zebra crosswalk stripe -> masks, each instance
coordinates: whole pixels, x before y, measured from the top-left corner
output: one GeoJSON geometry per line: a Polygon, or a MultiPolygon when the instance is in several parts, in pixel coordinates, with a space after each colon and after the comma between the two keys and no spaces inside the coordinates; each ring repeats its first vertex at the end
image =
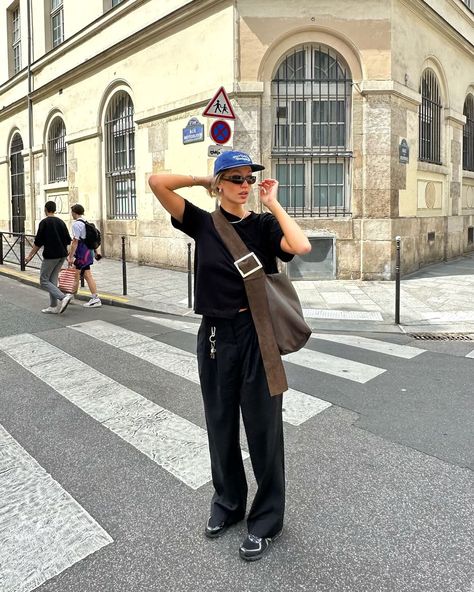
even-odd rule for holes
{"type": "MultiPolygon", "coordinates": [[[[365,383],[386,371],[384,368],[379,368],[367,364],[363,364],[335,356],[314,351],[305,348],[301,351],[286,355],[283,359],[287,362],[329,374],[357,382],[365,383]]],[[[144,320],[151,321],[170,328],[195,334],[198,329],[198,325],[172,319],[164,319],[143,315],[133,315],[144,320]]]]}
{"type": "MultiPolygon", "coordinates": [[[[284,360],[319,372],[326,373],[361,383],[364,383],[387,371],[384,369],[311,350],[306,349],[284,356],[284,360]]],[[[171,319],[165,319],[142,315],[133,315],[136,317],[178,330],[190,332],[195,334],[199,328],[196,324],[188,323],[171,319]]]]}
{"type": "MultiPolygon", "coordinates": [[[[181,377],[199,384],[196,355],[140,334],[103,321],[97,320],[70,326],[69,328],[79,331],[146,361],[162,369],[181,377]]],[[[283,420],[291,425],[298,426],[332,405],[328,402],[290,388],[285,394],[283,402],[283,420]]],[[[198,325],[179,321],[174,325],[165,323],[166,319],[157,319],[163,326],[194,334],[198,331],[198,325]]],[[[139,316],[147,321],[156,317],[139,316]]]]}
{"type": "Polygon", "coordinates": [[[0,424],[0,530],[2,542],[0,549],[0,588],[2,592],[30,592],[45,582],[94,552],[113,542],[109,534],[33,459],[0,424]]]}
{"type": "Polygon", "coordinates": [[[305,349],[289,354],[284,357],[285,360],[294,364],[336,376],[342,378],[360,383],[365,383],[386,371],[384,369],[338,357],[305,348],[305,349]]]}
{"type": "Polygon", "coordinates": [[[193,489],[199,488],[210,480],[210,463],[206,431],[185,419],[178,416],[122,385],[54,346],[33,335],[22,334],[0,339],[0,349],[34,375],[57,391],[61,395],[193,489]]]}
{"type": "Polygon", "coordinates": [[[315,339],[334,342],[384,354],[405,359],[410,359],[423,353],[427,350],[410,346],[401,345],[375,339],[371,339],[354,335],[338,334],[312,333],[311,337],[315,339]]]}

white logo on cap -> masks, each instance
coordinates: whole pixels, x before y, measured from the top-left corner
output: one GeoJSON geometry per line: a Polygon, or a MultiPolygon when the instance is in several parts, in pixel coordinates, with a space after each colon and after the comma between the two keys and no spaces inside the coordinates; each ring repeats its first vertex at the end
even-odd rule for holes
{"type": "Polygon", "coordinates": [[[251,160],[248,156],[244,155],[233,155],[232,159],[233,158],[235,160],[243,160],[247,162],[250,162],[251,160]]]}

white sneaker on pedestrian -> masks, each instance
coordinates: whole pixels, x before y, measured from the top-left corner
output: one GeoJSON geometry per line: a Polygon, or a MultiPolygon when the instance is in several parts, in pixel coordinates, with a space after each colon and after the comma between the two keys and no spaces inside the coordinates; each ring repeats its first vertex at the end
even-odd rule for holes
{"type": "Polygon", "coordinates": [[[71,293],[67,293],[64,298],[61,302],[60,300],[58,313],[61,314],[65,311],[70,301],[73,296],[71,293]]]}
{"type": "Polygon", "coordinates": [[[99,297],[92,297],[87,303],[83,304],[83,307],[91,308],[96,307],[101,307],[102,305],[102,303],[99,297]]]}
{"type": "Polygon", "coordinates": [[[46,308],[41,310],[42,313],[49,314],[57,314],[58,312],[58,306],[54,307],[50,306],[46,308]]]}

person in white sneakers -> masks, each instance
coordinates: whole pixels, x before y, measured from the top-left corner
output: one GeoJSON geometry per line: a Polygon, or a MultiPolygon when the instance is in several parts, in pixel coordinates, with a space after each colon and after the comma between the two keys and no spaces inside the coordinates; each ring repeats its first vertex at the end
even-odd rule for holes
{"type": "Polygon", "coordinates": [[[84,216],[84,208],[81,204],[76,204],[71,207],[71,213],[74,220],[72,227],[73,238],[70,251],[67,259],[69,265],[74,265],[79,275],[84,278],[91,293],[91,299],[82,306],[89,308],[99,307],[103,305],[97,293],[97,288],[95,280],[92,274],[91,267],[94,261],[95,251],[87,246],[85,242],[86,236],[86,226],[84,216]]]}
{"type": "Polygon", "coordinates": [[[55,216],[56,208],[56,203],[52,201],[47,201],[44,210],[46,216],[40,223],[34,241],[34,245],[25,260],[25,264],[28,264],[41,247],[43,247],[43,259],[41,264],[40,277],[40,284],[41,288],[49,292],[50,306],[42,310],[43,313],[50,314],[60,314],[65,311],[72,297],[72,294],[65,294],[58,288],[57,284],[59,271],[64,263],[67,253],[68,246],[72,241],[65,223],[59,218],[55,216]]]}

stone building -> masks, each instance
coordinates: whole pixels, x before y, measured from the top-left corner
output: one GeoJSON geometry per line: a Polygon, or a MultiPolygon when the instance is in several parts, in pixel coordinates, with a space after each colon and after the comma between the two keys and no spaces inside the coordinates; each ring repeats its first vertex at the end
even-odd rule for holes
{"type": "MultiPolygon", "coordinates": [[[[247,151],[266,165],[268,174],[280,180],[280,202],[300,221],[314,245],[312,253],[288,267],[292,277],[387,279],[394,277],[395,237],[401,235],[403,272],[474,249],[474,0],[86,0],[0,0],[0,230],[34,233],[47,199],[54,199],[66,221],[71,203],[83,203],[88,217],[99,224],[103,232],[103,250],[108,256],[119,257],[121,237],[125,236],[130,257],[144,263],[183,267],[186,260],[186,240],[174,230],[147,186],[148,174],[163,170],[199,174],[212,171],[209,130],[213,120],[202,116],[203,109],[220,86],[226,89],[236,115],[230,145],[247,151]],[[188,142],[185,130],[204,125],[203,141],[188,142]]],[[[182,193],[202,207],[212,210],[215,202],[195,188],[182,193]]]]}

